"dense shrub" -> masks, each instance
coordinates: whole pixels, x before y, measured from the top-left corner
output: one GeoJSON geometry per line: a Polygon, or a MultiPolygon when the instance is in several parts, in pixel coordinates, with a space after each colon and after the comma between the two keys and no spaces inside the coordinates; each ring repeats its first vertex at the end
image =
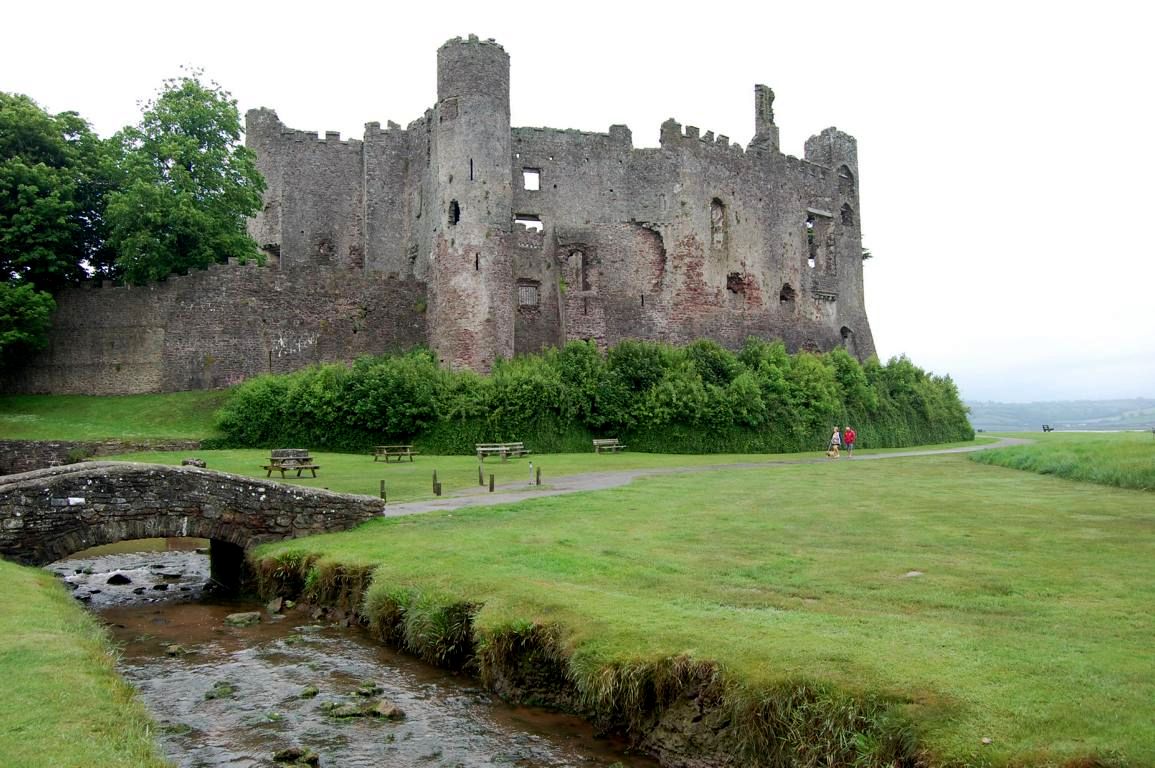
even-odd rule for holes
{"type": "Polygon", "coordinates": [[[218,423],[228,445],[260,447],[295,445],[334,450],[362,450],[378,442],[414,442],[428,453],[472,453],[474,443],[522,440],[536,452],[588,451],[591,437],[620,437],[636,450],[663,452],[791,452],[823,448],[833,425],[854,424],[862,447],[894,447],[974,438],[952,379],[927,374],[904,357],[861,364],[842,349],[823,354],[788,354],[782,343],[750,339],[737,355],[708,340],[678,347],[643,341],[625,341],[602,355],[592,342],[575,342],[543,354],[499,361],[489,376],[443,370],[428,351],[360,359],[351,366],[321,365],[288,375],[259,377],[240,386],[222,411],[218,423]]]}

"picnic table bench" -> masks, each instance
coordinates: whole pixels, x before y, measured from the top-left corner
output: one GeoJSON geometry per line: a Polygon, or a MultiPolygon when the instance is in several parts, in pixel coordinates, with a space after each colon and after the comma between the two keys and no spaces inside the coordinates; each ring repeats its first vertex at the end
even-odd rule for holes
{"type": "Polygon", "coordinates": [[[525,449],[523,442],[508,442],[506,443],[483,443],[475,444],[475,448],[478,459],[483,462],[486,456],[500,456],[503,463],[511,457],[518,457],[530,454],[529,450],[525,449]]]}
{"type": "Polygon", "coordinates": [[[301,477],[304,470],[311,471],[313,477],[317,477],[316,473],[320,466],[315,464],[307,449],[273,449],[268,464],[262,465],[267,472],[266,476],[270,478],[273,471],[279,471],[283,480],[287,472],[296,470],[296,477],[301,477]]]}
{"type": "Polygon", "coordinates": [[[399,464],[403,458],[408,457],[412,463],[414,455],[416,455],[420,452],[415,450],[412,445],[380,445],[374,447],[374,461],[383,460],[388,463],[394,456],[399,464]]]}
{"type": "Polygon", "coordinates": [[[620,443],[618,438],[609,438],[605,439],[593,439],[592,442],[595,453],[607,452],[614,452],[624,450],[626,446],[620,443]]]}
{"type": "Polygon", "coordinates": [[[1042,431],[1045,433],[1049,432],[1054,431],[1053,427],[1047,424],[1043,424],[1045,425],[1042,425],[1042,431]]]}

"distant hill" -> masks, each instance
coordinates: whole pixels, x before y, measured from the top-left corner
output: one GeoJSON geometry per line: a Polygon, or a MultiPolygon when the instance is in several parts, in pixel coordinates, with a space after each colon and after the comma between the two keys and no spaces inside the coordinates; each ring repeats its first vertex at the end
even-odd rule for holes
{"type": "Polygon", "coordinates": [[[1155,428],[1155,399],[1138,398],[1115,400],[1036,402],[1029,403],[965,402],[971,411],[970,420],[975,430],[1000,431],[1039,430],[1044,423],[1061,430],[1119,430],[1155,428]]]}

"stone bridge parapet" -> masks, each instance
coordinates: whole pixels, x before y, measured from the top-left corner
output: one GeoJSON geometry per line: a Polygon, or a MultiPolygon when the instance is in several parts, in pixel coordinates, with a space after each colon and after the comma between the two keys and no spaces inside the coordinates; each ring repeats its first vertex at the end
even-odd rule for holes
{"type": "Polygon", "coordinates": [[[122,462],[84,462],[0,477],[0,557],[29,565],[44,565],[90,547],[125,540],[159,537],[200,537],[246,549],[261,542],[346,530],[382,514],[383,502],[375,497],[350,495],[197,468],[122,462]]]}

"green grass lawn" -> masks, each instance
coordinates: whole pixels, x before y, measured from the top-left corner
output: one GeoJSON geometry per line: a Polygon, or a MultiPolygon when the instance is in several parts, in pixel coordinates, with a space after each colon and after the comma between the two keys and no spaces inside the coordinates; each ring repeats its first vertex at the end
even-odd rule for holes
{"type": "Polygon", "coordinates": [[[145,710],[133,698],[133,691],[115,673],[112,653],[96,620],[81,609],[51,573],[22,567],[0,560],[0,578],[5,586],[0,592],[0,680],[4,680],[4,693],[0,697],[0,763],[7,768],[62,768],[66,766],[112,768],[160,768],[169,764],[159,757],[145,710]]]}
{"type": "MultiPolygon", "coordinates": [[[[435,470],[445,494],[483,490],[478,483],[478,460],[473,456],[417,456],[413,462],[375,462],[371,455],[348,454],[313,451],[312,455],[320,467],[317,478],[285,476],[285,482],[349,493],[379,495],[381,480],[385,480],[388,501],[406,501],[433,498],[432,475],[435,470]]],[[[821,458],[823,453],[765,455],[749,454],[674,455],[625,452],[614,454],[591,453],[533,455],[505,462],[490,459],[480,464],[485,482],[492,473],[497,486],[515,484],[522,487],[529,482],[531,461],[535,471],[541,469],[543,486],[548,486],[552,479],[577,474],[618,470],[708,466],[821,458]]],[[[209,469],[262,478],[267,474],[261,466],[268,463],[269,451],[260,449],[197,451],[195,456],[206,460],[209,469]]],[[[110,459],[176,465],[190,454],[154,451],[118,455],[110,459]]],[[[857,451],[861,455],[901,452],[904,448],[857,451]]],[[[924,447],[918,449],[974,445],[970,442],[924,447]]],[[[976,443],[993,442],[994,438],[979,438],[976,443]]]]}
{"type": "Polygon", "coordinates": [[[181,439],[203,439],[214,435],[213,421],[217,410],[228,396],[226,389],[165,394],[97,397],[76,395],[16,395],[0,396],[0,437],[7,439],[42,440],[73,440],[170,438],[181,439]]]}
{"type": "Polygon", "coordinates": [[[973,454],[974,461],[1106,485],[1143,490],[1155,490],[1155,436],[1150,431],[1113,433],[1071,432],[1031,433],[1023,436],[1033,440],[1032,445],[1010,447],[973,454]]]}
{"type": "MultiPolygon", "coordinates": [[[[1108,488],[976,464],[959,455],[879,461],[829,462],[652,477],[623,488],[486,508],[375,521],[352,532],[265,545],[261,556],[313,552],[332,562],[377,568],[367,605],[391,590],[412,589],[433,599],[482,603],[475,625],[483,637],[528,622],[559,626],[576,673],[685,654],[719,663],[729,679],[754,692],[791,679],[829,683],[844,691],[896,696],[902,713],[916,725],[922,745],[943,763],[1056,765],[1075,757],[1121,755],[1133,765],[1155,764],[1155,670],[1151,653],[1155,629],[1155,506],[1149,493],[1108,488]]],[[[645,459],[627,455],[584,458],[601,465],[645,459]]]]}

